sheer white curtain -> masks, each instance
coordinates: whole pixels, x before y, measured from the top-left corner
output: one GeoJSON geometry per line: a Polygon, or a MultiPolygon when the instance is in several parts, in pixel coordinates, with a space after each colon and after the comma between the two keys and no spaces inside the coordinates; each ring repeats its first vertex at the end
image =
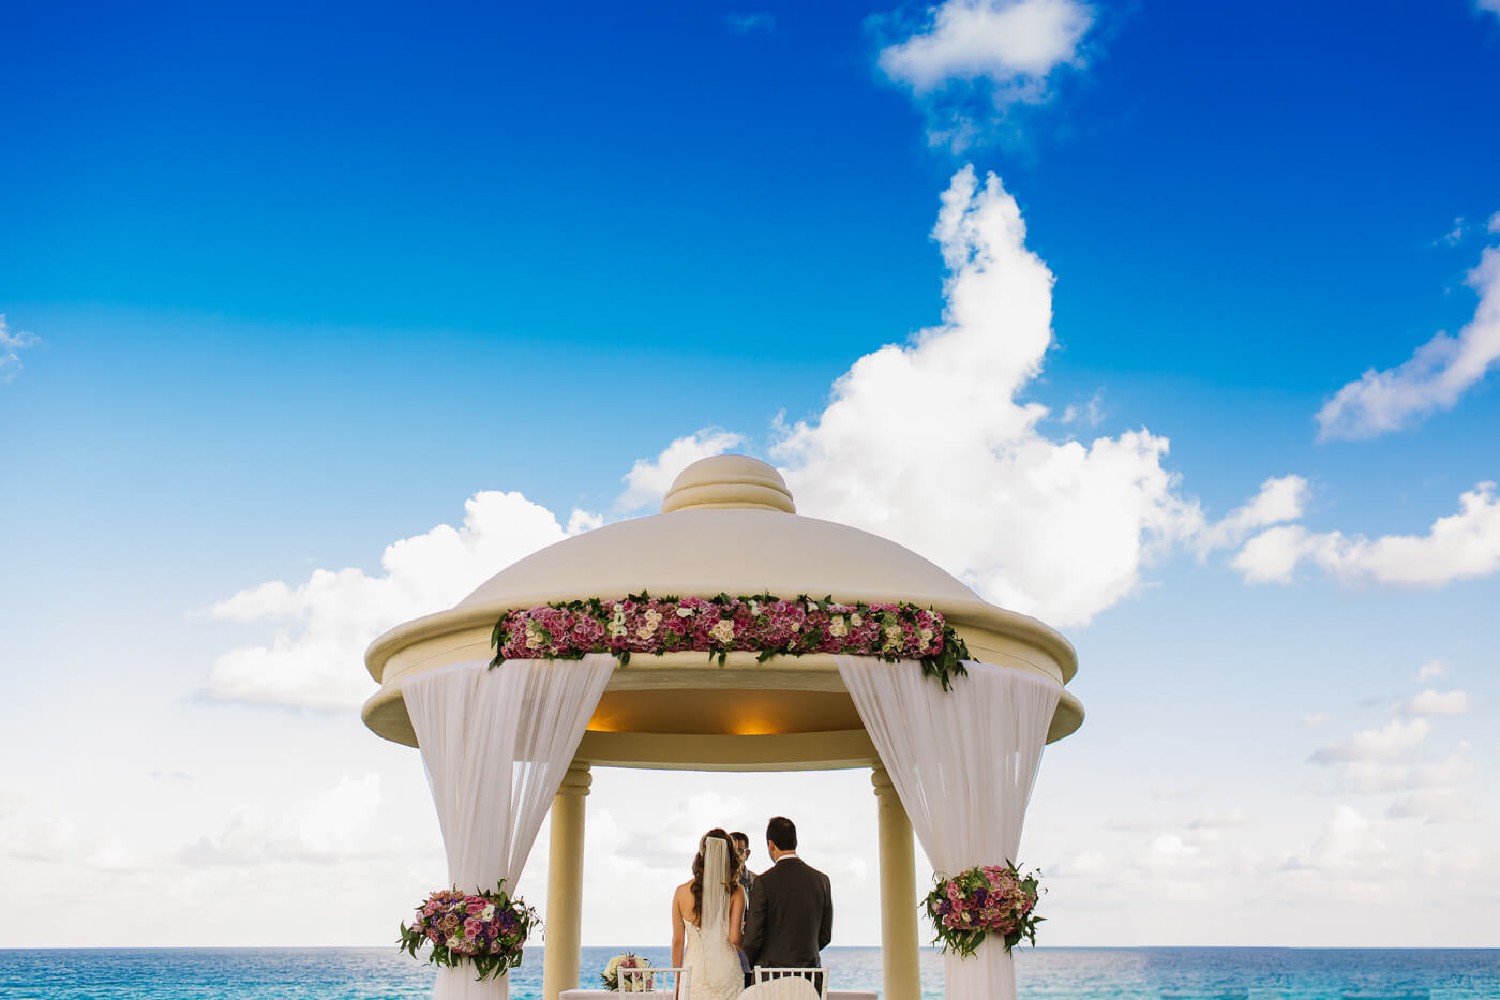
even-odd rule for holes
{"type": "MultiPolygon", "coordinates": [[[[919,662],[906,660],[893,663],[865,657],[835,657],[841,674],[933,868],[948,876],[978,865],[1015,862],[1024,818],[1050,722],[1061,695],[1061,686],[1052,679],[1014,669],[966,660],[968,676],[955,678],[950,692],[922,674],[919,662]]],[[[989,938],[970,959],[950,954],[945,959],[945,996],[959,1000],[1014,1000],[1016,993],[1013,964],[1001,941],[989,938]]]]}
{"type": "MultiPolygon", "coordinates": [[[[449,881],[464,891],[492,890],[501,878],[513,894],[541,824],[616,663],[612,655],[591,654],[578,661],[548,660],[510,660],[491,670],[486,661],[466,662],[416,675],[403,683],[403,692],[432,791],[446,851],[449,881]]],[[[439,969],[434,995],[439,1000],[506,1000],[509,977],[479,983],[470,968],[439,969]]]]}

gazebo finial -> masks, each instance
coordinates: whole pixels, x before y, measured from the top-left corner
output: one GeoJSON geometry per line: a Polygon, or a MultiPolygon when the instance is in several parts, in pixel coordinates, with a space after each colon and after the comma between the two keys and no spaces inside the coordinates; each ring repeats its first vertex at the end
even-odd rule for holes
{"type": "Polygon", "coordinates": [[[783,479],[776,469],[764,462],[742,455],[719,455],[697,461],[682,471],[664,497],[661,510],[666,513],[684,509],[742,508],[774,510],[796,514],[794,500],[783,479]]]}

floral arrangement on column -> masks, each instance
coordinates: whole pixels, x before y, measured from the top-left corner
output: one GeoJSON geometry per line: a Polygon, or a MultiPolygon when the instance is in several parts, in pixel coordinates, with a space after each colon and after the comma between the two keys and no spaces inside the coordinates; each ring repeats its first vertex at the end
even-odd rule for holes
{"type": "Polygon", "coordinates": [[[455,889],[435,890],[417,907],[412,925],[401,924],[400,947],[414,958],[424,944],[433,946],[428,961],[439,966],[452,968],[467,964],[473,966],[478,981],[499,977],[521,964],[523,947],[532,928],[540,924],[539,914],[518,898],[512,899],[503,889],[502,879],[494,891],[465,893],[455,889]]]}
{"type": "Polygon", "coordinates": [[[962,957],[969,957],[992,934],[1000,936],[1008,952],[1024,938],[1034,946],[1036,926],[1046,918],[1035,915],[1040,889],[1040,871],[1021,873],[1013,863],[1002,866],[978,866],[949,878],[938,877],[934,888],[924,901],[924,906],[936,929],[934,943],[941,943],[944,951],[954,950],[962,957]]]}
{"type": "Polygon", "coordinates": [[[907,603],[839,603],[828,597],[818,600],[804,595],[788,600],[773,595],[655,598],[644,593],[623,598],[578,600],[507,612],[498,619],[492,634],[495,667],[507,659],[539,658],[576,659],[590,653],[611,653],[627,666],[631,654],[702,652],[722,663],[729,652],[754,652],[761,663],[775,656],[835,654],[918,660],[924,673],[950,689],[952,677],[966,675],[967,646],[940,612],[907,603]]]}

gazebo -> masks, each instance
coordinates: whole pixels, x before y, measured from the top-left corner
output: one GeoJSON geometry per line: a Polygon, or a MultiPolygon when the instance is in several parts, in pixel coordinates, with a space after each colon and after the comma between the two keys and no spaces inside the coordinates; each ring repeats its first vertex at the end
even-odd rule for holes
{"type": "MultiPolygon", "coordinates": [[[[917,911],[913,826],[935,868],[949,872],[1013,859],[1042,746],[1074,732],[1084,719],[1081,704],[1064,687],[1076,672],[1076,653],[1059,633],[1036,619],[989,604],[948,573],[894,542],[846,525],[797,515],[793,498],[774,467],[732,454],[701,460],[680,473],[656,515],[610,524],[559,542],[504,569],[453,608],[397,626],[370,645],[365,664],[381,688],[363,706],[362,719],[379,737],[422,749],[441,823],[452,881],[469,890],[517,880],[548,808],[551,816],[544,978],[545,1000],[579,984],[585,802],[593,766],[735,772],[870,768],[878,817],[885,1000],[919,1000],[917,911]],[[503,614],[567,601],[614,600],[648,592],[654,596],[828,595],[845,605],[905,602],[939,612],[968,646],[968,672],[947,690],[913,661],[819,654],[760,657],[754,652],[636,654],[622,668],[614,656],[595,654],[576,659],[510,659],[490,670],[492,630],[503,614]]],[[[974,959],[948,959],[948,995],[990,1000],[1015,995],[1009,954],[987,942],[974,959]]],[[[505,984],[465,982],[462,972],[439,970],[438,996],[505,996],[505,984]]]]}

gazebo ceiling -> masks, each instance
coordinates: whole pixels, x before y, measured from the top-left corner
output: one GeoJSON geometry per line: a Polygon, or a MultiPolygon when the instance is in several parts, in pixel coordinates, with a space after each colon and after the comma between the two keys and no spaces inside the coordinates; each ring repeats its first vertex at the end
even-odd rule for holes
{"type": "MultiPolygon", "coordinates": [[[[367,667],[381,688],[364,706],[363,719],[377,734],[397,742],[416,745],[400,692],[401,679],[414,672],[491,655],[490,630],[502,612],[565,600],[621,597],[646,591],[656,596],[829,595],[840,601],[906,601],[938,609],[959,630],[976,659],[1049,675],[1064,684],[1076,673],[1076,654],[1062,635],[1033,618],[994,607],[938,566],[894,542],[848,526],[798,515],[782,477],[767,464],[742,456],[717,456],[684,469],[666,496],[661,514],[611,524],[556,543],[502,570],[452,609],[398,626],[375,641],[366,653],[367,667]]],[[[853,766],[875,757],[829,656],[777,657],[761,665],[752,654],[732,654],[722,669],[700,653],[675,653],[658,657],[638,656],[614,675],[584,738],[579,757],[601,764],[735,770],[853,766]]],[[[1082,706],[1065,691],[1048,736],[1053,741],[1079,728],[1082,706]]]]}

